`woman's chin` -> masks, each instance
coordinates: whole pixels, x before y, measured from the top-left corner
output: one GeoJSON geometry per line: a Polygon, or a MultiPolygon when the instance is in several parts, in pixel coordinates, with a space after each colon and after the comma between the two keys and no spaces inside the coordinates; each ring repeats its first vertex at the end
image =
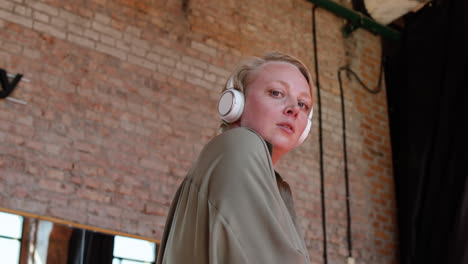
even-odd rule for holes
{"type": "Polygon", "coordinates": [[[273,146],[273,148],[282,153],[285,154],[290,151],[297,145],[295,141],[289,138],[274,138],[270,141],[269,141],[273,146]]]}

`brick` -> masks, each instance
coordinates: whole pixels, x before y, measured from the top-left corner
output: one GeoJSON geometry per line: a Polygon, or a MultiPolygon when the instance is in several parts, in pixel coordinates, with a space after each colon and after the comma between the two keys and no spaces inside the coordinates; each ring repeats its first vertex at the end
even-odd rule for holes
{"type": "Polygon", "coordinates": [[[46,204],[32,200],[28,199],[18,198],[11,198],[6,205],[8,208],[20,210],[26,212],[32,213],[40,215],[45,215],[46,210],[47,208],[46,204]]]}
{"type": "Polygon", "coordinates": [[[61,169],[70,170],[72,167],[72,162],[68,161],[66,161],[51,157],[40,157],[38,160],[44,164],[53,168],[57,168],[61,169]]]}
{"type": "Polygon", "coordinates": [[[62,9],[60,10],[59,11],[59,17],[63,19],[69,23],[76,24],[77,24],[85,28],[86,28],[90,27],[90,23],[88,19],[84,18],[79,15],[74,14],[70,12],[69,12],[62,9]]]}
{"type": "MultiPolygon", "coordinates": [[[[122,41],[118,40],[116,42],[116,47],[121,50],[123,50],[127,52],[129,52],[131,50],[130,46],[126,43],[122,41]]],[[[143,53],[141,56],[142,56],[145,54],[143,53]]]]}
{"type": "Polygon", "coordinates": [[[186,75],[178,71],[174,71],[171,76],[179,80],[185,80],[186,77],[184,76],[186,75]]]}
{"type": "Polygon", "coordinates": [[[176,60],[180,59],[180,55],[176,52],[170,49],[166,48],[162,46],[156,45],[155,45],[151,47],[151,51],[156,53],[162,56],[164,56],[172,58],[176,60]]]}
{"type": "Polygon", "coordinates": [[[216,75],[209,73],[205,73],[204,75],[204,79],[210,82],[215,82],[216,80],[216,75]]]}
{"type": "Polygon", "coordinates": [[[90,48],[94,49],[96,45],[95,42],[87,38],[79,37],[81,36],[75,35],[70,33],[70,34],[67,35],[67,40],[68,40],[73,43],[90,48]]]}
{"type": "Polygon", "coordinates": [[[147,50],[145,49],[134,45],[134,43],[132,43],[130,47],[130,50],[132,54],[142,57],[145,57],[146,53],[147,55],[147,50]]]}
{"type": "Polygon", "coordinates": [[[30,28],[32,27],[33,23],[32,19],[24,17],[10,13],[6,11],[0,9],[0,19],[3,19],[7,21],[19,24],[25,27],[30,28]]]}
{"type": "Polygon", "coordinates": [[[224,69],[213,65],[209,65],[208,67],[208,71],[220,76],[227,78],[228,77],[230,73],[224,69]]]}
{"type": "Polygon", "coordinates": [[[140,29],[136,27],[131,26],[127,26],[126,30],[124,31],[126,32],[133,35],[137,37],[140,37],[141,33],[141,29],[140,29]]]}
{"type": "Polygon", "coordinates": [[[58,9],[50,6],[46,4],[44,4],[40,2],[32,2],[30,6],[34,9],[37,10],[41,11],[52,16],[57,16],[58,14],[58,9]]]}
{"type": "Polygon", "coordinates": [[[23,55],[32,59],[39,59],[41,57],[41,53],[39,51],[27,48],[24,48],[23,51],[23,55]]]}
{"type": "Polygon", "coordinates": [[[96,13],[94,17],[95,20],[105,25],[106,25],[110,24],[111,20],[111,18],[104,14],[96,13]]]}
{"type": "Polygon", "coordinates": [[[67,185],[61,182],[61,181],[45,179],[41,179],[39,182],[39,187],[45,190],[51,191],[54,192],[66,194],[70,194],[74,192],[75,188],[71,185],[67,185]]]}
{"type": "Polygon", "coordinates": [[[97,31],[98,32],[108,35],[114,38],[115,39],[120,39],[122,38],[122,34],[121,32],[110,27],[97,22],[92,22],[92,29],[97,31]]]}
{"type": "Polygon", "coordinates": [[[80,25],[73,24],[69,24],[68,23],[67,28],[68,31],[80,36],[81,35],[83,35],[84,30],[82,26],[80,25]]]}
{"type": "Polygon", "coordinates": [[[84,36],[90,39],[98,41],[100,37],[99,33],[90,29],[85,29],[83,33],[83,37],[84,36]]]}
{"type": "Polygon", "coordinates": [[[60,39],[64,39],[66,36],[66,34],[62,31],[58,29],[47,24],[45,24],[41,22],[35,21],[33,25],[33,27],[34,29],[51,35],[60,39]]]}
{"type": "Polygon", "coordinates": [[[165,216],[166,212],[164,211],[167,210],[160,205],[158,204],[145,204],[144,210],[145,214],[152,215],[165,216]]]}
{"type": "Polygon", "coordinates": [[[176,63],[174,62],[176,61],[168,57],[163,57],[162,60],[159,61],[166,66],[173,68],[174,67],[176,63]]]}
{"type": "Polygon", "coordinates": [[[49,169],[47,172],[47,177],[60,181],[64,180],[65,179],[64,174],[65,173],[61,170],[53,169],[49,169]]]}
{"type": "Polygon", "coordinates": [[[115,40],[111,37],[105,35],[101,35],[100,38],[100,40],[101,42],[110,46],[115,46],[115,40]]]}
{"type": "Polygon", "coordinates": [[[5,41],[2,45],[1,49],[3,49],[10,52],[14,54],[18,54],[22,52],[22,46],[17,44],[6,42],[5,41]]]}
{"type": "Polygon", "coordinates": [[[1,8],[7,11],[13,11],[15,4],[13,2],[6,0],[0,0],[0,4],[1,8]]]}
{"type": "Polygon", "coordinates": [[[51,217],[56,217],[60,219],[66,219],[71,220],[82,223],[86,223],[87,216],[81,211],[71,207],[67,207],[57,206],[58,207],[53,207],[48,210],[50,213],[51,217]]]}
{"type": "Polygon", "coordinates": [[[146,52],[147,50],[151,49],[151,48],[150,44],[146,41],[141,39],[139,39],[134,36],[127,33],[125,34],[124,35],[124,41],[132,45],[132,50],[133,48],[142,50],[146,52]]]}
{"type": "Polygon", "coordinates": [[[99,180],[95,178],[89,177],[85,177],[83,180],[82,184],[86,187],[90,188],[91,189],[97,189],[99,188],[101,184],[99,180]]]}
{"type": "Polygon", "coordinates": [[[16,5],[14,9],[14,11],[15,13],[20,15],[22,16],[26,16],[30,17],[32,14],[32,10],[29,8],[24,6],[18,5],[16,5]]]}
{"type": "Polygon", "coordinates": [[[204,73],[203,71],[199,69],[194,67],[190,67],[188,71],[188,73],[190,73],[198,77],[203,77],[204,73]]]}
{"type": "Polygon", "coordinates": [[[106,192],[116,192],[116,187],[114,183],[110,182],[105,182],[101,183],[101,189],[106,192]]]}
{"type": "Polygon", "coordinates": [[[124,60],[126,60],[127,55],[126,54],[124,51],[108,46],[104,44],[98,43],[96,45],[96,50],[107,54],[118,58],[124,60]]]}
{"type": "Polygon", "coordinates": [[[28,126],[33,126],[33,118],[30,116],[22,116],[17,118],[17,122],[23,125],[28,126]]]}
{"type": "Polygon", "coordinates": [[[140,66],[143,67],[147,68],[151,70],[155,70],[156,68],[156,64],[150,61],[132,55],[128,55],[128,61],[135,64],[140,66]]]}
{"type": "Polygon", "coordinates": [[[92,215],[88,215],[88,221],[94,225],[95,226],[102,227],[106,227],[110,229],[117,230],[121,228],[120,222],[119,220],[107,217],[99,217],[92,215]]]}
{"type": "Polygon", "coordinates": [[[78,198],[79,197],[99,202],[108,203],[110,202],[110,197],[97,191],[82,188],[77,191],[78,198]]]}
{"type": "Polygon", "coordinates": [[[214,89],[213,85],[209,83],[202,79],[195,77],[188,77],[190,78],[186,78],[188,82],[194,85],[205,88],[209,90],[214,90],[214,89]]]}
{"type": "Polygon", "coordinates": [[[202,61],[191,57],[185,56],[183,57],[182,58],[182,62],[184,62],[190,65],[192,65],[196,67],[204,69],[208,68],[211,72],[211,66],[208,66],[208,64],[202,61]]]}
{"type": "Polygon", "coordinates": [[[137,198],[141,200],[149,200],[150,195],[149,191],[143,190],[139,187],[137,188],[133,188],[132,194],[137,198]]]}
{"type": "MultiPolygon", "coordinates": [[[[56,17],[51,17],[50,20],[50,24],[55,27],[57,28],[61,28],[61,29],[65,28],[67,24],[66,21],[60,18],[56,17]]],[[[46,23],[49,23],[49,21],[43,21],[42,19],[37,19],[39,20],[46,23]]],[[[44,19],[45,20],[45,16],[44,19]]]]}
{"type": "Polygon", "coordinates": [[[154,159],[141,159],[140,161],[140,165],[144,168],[160,171],[159,172],[165,173],[169,172],[169,167],[161,161],[153,158],[154,159]]]}
{"type": "Polygon", "coordinates": [[[194,48],[194,49],[207,54],[211,56],[215,57],[217,53],[216,49],[208,46],[202,43],[197,42],[193,41],[192,40],[191,47],[194,48]]]}

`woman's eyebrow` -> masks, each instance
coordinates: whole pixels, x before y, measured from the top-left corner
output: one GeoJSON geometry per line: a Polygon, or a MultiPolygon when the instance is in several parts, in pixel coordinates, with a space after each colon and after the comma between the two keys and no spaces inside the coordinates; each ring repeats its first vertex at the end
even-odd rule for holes
{"type": "Polygon", "coordinates": [[[275,80],[277,81],[273,81],[279,83],[288,88],[289,89],[290,88],[289,84],[285,81],[281,80],[275,80]]]}
{"type": "Polygon", "coordinates": [[[308,94],[310,93],[305,92],[301,92],[299,95],[301,97],[303,97],[309,101],[312,101],[312,97],[308,94]]]}
{"type": "MultiPolygon", "coordinates": [[[[308,101],[312,102],[312,98],[309,93],[311,92],[302,91],[304,92],[300,92],[299,95],[301,97],[303,97],[308,101]]],[[[286,81],[280,80],[276,80],[271,83],[279,83],[285,87],[289,90],[290,89],[290,85],[286,81]]]]}

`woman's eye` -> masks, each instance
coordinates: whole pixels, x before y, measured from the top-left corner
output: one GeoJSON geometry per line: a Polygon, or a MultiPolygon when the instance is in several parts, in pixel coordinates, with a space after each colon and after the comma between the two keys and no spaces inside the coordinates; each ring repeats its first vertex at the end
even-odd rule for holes
{"type": "Polygon", "coordinates": [[[271,95],[275,97],[280,97],[281,96],[281,92],[279,91],[273,90],[272,92],[271,90],[271,95]]]}
{"type": "Polygon", "coordinates": [[[303,102],[298,102],[298,106],[302,109],[308,110],[309,107],[303,102]]]}

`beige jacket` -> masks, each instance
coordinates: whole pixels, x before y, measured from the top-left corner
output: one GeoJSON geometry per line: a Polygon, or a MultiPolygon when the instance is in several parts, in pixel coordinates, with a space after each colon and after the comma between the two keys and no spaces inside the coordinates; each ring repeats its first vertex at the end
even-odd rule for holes
{"type": "MultiPolygon", "coordinates": [[[[284,264],[309,263],[309,257],[303,240],[279,191],[268,145],[257,133],[245,128],[236,128],[227,131],[210,141],[202,151],[198,159],[179,188],[172,203],[158,254],[157,263],[182,264],[195,263],[199,264],[210,263],[216,264],[243,263],[279,263],[284,264]]],[[[292,199],[290,193],[285,199],[292,199]]]]}

